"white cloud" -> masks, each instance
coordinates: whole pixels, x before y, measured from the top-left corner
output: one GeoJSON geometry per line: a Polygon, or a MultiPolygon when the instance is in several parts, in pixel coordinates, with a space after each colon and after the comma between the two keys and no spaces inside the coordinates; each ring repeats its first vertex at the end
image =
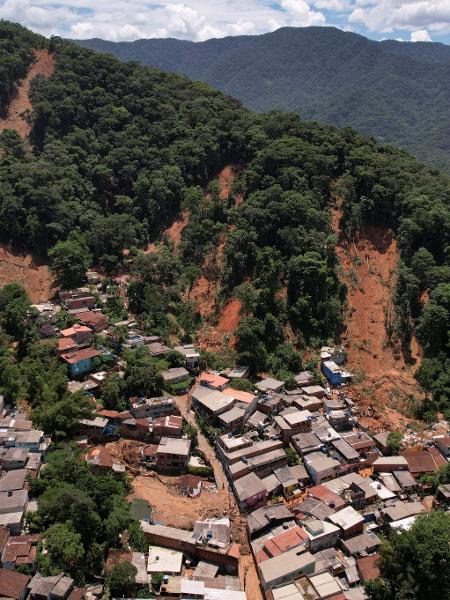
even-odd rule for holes
{"type": "Polygon", "coordinates": [[[281,0],[280,5],[284,10],[288,16],[291,22],[290,25],[301,26],[324,25],[326,20],[324,16],[321,12],[311,10],[311,8],[309,4],[303,0],[281,0]]]}
{"type": "Polygon", "coordinates": [[[430,42],[432,41],[427,30],[416,30],[418,31],[411,32],[410,41],[413,42],[430,42]]]}
{"type": "Polygon", "coordinates": [[[363,33],[369,32],[397,37],[404,31],[415,33],[415,39],[423,35],[417,32],[450,32],[450,0],[109,0],[0,0],[0,18],[17,21],[45,35],[57,34],[74,38],[100,37],[114,41],[129,40],[145,37],[175,37],[197,41],[213,37],[264,33],[285,26],[304,26],[334,24],[345,30],[353,30],[363,33]]]}
{"type": "Polygon", "coordinates": [[[383,32],[391,32],[396,29],[400,29],[412,31],[429,29],[438,30],[450,29],[450,0],[356,0],[356,5],[349,18],[350,22],[364,24],[370,31],[383,32]]]}

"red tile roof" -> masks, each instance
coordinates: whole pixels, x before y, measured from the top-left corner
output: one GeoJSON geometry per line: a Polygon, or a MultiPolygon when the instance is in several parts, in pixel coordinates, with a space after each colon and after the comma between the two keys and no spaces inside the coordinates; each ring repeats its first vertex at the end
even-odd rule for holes
{"type": "Polygon", "coordinates": [[[269,556],[274,557],[284,553],[285,552],[300,545],[308,537],[305,531],[297,525],[267,540],[262,548],[269,556]]]}
{"type": "Polygon", "coordinates": [[[346,503],[340,496],[329,489],[323,485],[319,485],[312,487],[307,490],[307,496],[315,498],[319,500],[330,506],[330,503],[334,503],[334,508],[338,510],[346,505],[346,503]]]}
{"type": "Polygon", "coordinates": [[[69,337],[73,335],[75,335],[79,333],[92,333],[92,330],[88,327],[84,325],[74,324],[73,326],[64,330],[60,332],[63,337],[69,337]]]}
{"type": "Polygon", "coordinates": [[[0,597],[14,598],[15,600],[19,600],[20,596],[24,592],[27,585],[30,580],[30,577],[9,569],[0,568],[0,597]]]}
{"type": "Polygon", "coordinates": [[[227,384],[229,380],[226,378],[222,377],[222,376],[211,373],[203,372],[200,376],[199,380],[201,381],[199,382],[207,382],[210,386],[215,387],[219,387],[223,386],[227,384]]]}
{"type": "Polygon", "coordinates": [[[68,350],[72,348],[76,348],[77,346],[77,342],[71,337],[64,337],[58,339],[58,350],[60,351],[64,350],[68,350]]]}
{"type": "Polygon", "coordinates": [[[100,355],[102,353],[91,347],[88,348],[82,349],[77,351],[64,354],[61,355],[61,358],[65,361],[70,364],[75,364],[80,361],[95,357],[100,355]]]}
{"type": "Polygon", "coordinates": [[[438,468],[434,456],[429,451],[425,450],[407,450],[400,453],[406,460],[408,464],[409,469],[412,474],[417,473],[435,472],[438,468]]]}
{"type": "Polygon", "coordinates": [[[360,577],[363,582],[368,580],[377,578],[380,574],[378,563],[380,556],[379,554],[373,554],[356,560],[356,564],[360,577]]]}

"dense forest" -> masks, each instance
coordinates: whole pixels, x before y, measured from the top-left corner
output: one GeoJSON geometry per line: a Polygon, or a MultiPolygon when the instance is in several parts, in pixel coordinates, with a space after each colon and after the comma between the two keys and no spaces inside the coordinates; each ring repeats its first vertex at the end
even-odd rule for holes
{"type": "MultiPolygon", "coordinates": [[[[252,114],[235,101],[201,84],[134,63],[121,63],[110,56],[88,50],[54,37],[49,46],[55,57],[56,69],[51,79],[37,78],[32,85],[34,117],[32,152],[13,131],[0,135],[0,213],[2,241],[47,255],[61,286],[82,284],[85,268],[95,263],[111,275],[124,267],[134,274],[128,291],[130,306],[146,331],[190,340],[201,323],[196,303],[189,294],[204,265],[205,257],[220,244],[223,248],[221,263],[215,265],[219,282],[219,305],[234,296],[242,301],[242,313],[236,344],[239,359],[250,364],[254,371],[266,369],[285,377],[299,365],[298,349],[340,338],[347,288],[338,282],[335,243],[329,209],[337,196],[342,200],[342,225],[348,238],[365,225],[378,224],[395,231],[401,254],[395,303],[398,315],[394,326],[406,350],[415,331],[427,355],[417,376],[424,388],[433,392],[427,412],[448,408],[449,374],[448,344],[450,260],[450,179],[391,146],[380,144],[353,131],[305,122],[293,113],[252,114]],[[177,253],[168,241],[149,255],[138,250],[156,239],[183,209],[190,216],[177,253]],[[230,162],[240,166],[240,174],[226,199],[221,198],[214,179],[221,168],[230,162]]],[[[3,22],[0,28],[10,32],[15,26],[3,22]]]]}
{"type": "Polygon", "coordinates": [[[237,36],[197,43],[172,39],[149,39],[116,43],[97,39],[77,41],[83,46],[110,53],[123,60],[133,60],[200,80],[239,99],[249,108],[261,112],[275,109],[298,112],[304,119],[312,119],[340,126],[351,126],[362,132],[407,150],[419,158],[450,170],[450,145],[448,140],[450,91],[447,84],[450,64],[450,47],[437,43],[414,43],[390,41],[375,42],[356,34],[329,27],[308,27],[304,28],[283,28],[272,33],[256,36],[237,36]]]}

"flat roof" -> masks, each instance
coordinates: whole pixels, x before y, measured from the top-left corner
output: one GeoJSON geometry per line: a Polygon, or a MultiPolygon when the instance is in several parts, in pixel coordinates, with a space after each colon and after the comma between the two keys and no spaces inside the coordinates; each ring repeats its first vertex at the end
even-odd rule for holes
{"type": "Polygon", "coordinates": [[[328,519],[340,527],[345,530],[353,527],[364,522],[364,519],[361,514],[356,511],[353,507],[348,506],[329,516],[328,519]]]}
{"type": "Polygon", "coordinates": [[[181,573],[183,553],[175,550],[166,548],[159,546],[150,546],[148,551],[147,572],[152,573],[162,572],[165,573],[181,573]]]}
{"type": "Polygon", "coordinates": [[[256,383],[256,387],[261,391],[277,391],[282,388],[285,384],[285,382],[268,377],[263,379],[256,383]]]}
{"type": "Polygon", "coordinates": [[[298,548],[296,548],[264,561],[258,565],[262,578],[266,585],[270,585],[270,583],[277,580],[290,575],[294,576],[302,573],[311,568],[315,562],[313,555],[298,548]]]}
{"type": "Polygon", "coordinates": [[[157,452],[160,453],[171,454],[185,456],[189,454],[191,443],[190,439],[175,438],[163,437],[160,441],[157,452]]]}
{"type": "Polygon", "coordinates": [[[192,397],[200,404],[207,408],[211,412],[216,413],[225,411],[233,406],[235,401],[233,398],[226,395],[221,392],[199,385],[194,388],[192,392],[192,397]]]}

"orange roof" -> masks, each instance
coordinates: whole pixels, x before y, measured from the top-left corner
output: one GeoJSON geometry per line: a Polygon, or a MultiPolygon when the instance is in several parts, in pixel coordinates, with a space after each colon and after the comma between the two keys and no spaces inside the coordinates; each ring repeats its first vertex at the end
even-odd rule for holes
{"type": "Polygon", "coordinates": [[[73,326],[64,330],[60,332],[63,337],[69,337],[78,333],[92,333],[92,330],[88,327],[84,325],[74,324],[73,326]]]}
{"type": "Polygon", "coordinates": [[[58,340],[58,350],[67,350],[71,348],[76,348],[77,344],[75,340],[71,337],[64,337],[59,339],[58,340]]]}
{"type": "Polygon", "coordinates": [[[237,559],[241,558],[240,557],[240,544],[236,543],[232,543],[232,544],[229,550],[228,555],[237,559]]]}
{"type": "Polygon", "coordinates": [[[282,554],[287,551],[300,545],[308,537],[305,531],[297,525],[267,540],[263,546],[263,550],[272,557],[282,554]]]}
{"type": "Polygon", "coordinates": [[[318,485],[307,489],[307,496],[320,500],[329,506],[332,501],[336,510],[337,510],[345,506],[346,502],[337,494],[327,488],[326,486],[320,484],[318,485]]]}
{"type": "Polygon", "coordinates": [[[375,579],[380,575],[380,571],[378,567],[378,563],[380,556],[379,554],[374,554],[364,557],[360,558],[356,560],[357,569],[359,573],[360,577],[363,582],[368,580],[375,579]]]}
{"type": "Polygon", "coordinates": [[[95,357],[100,355],[101,353],[95,349],[91,347],[60,355],[62,356],[60,357],[65,361],[70,364],[75,364],[80,361],[95,357]]]}
{"type": "Polygon", "coordinates": [[[253,394],[245,391],[237,390],[230,387],[223,390],[223,393],[233,398],[238,401],[250,404],[252,403],[256,396],[253,394]]]}
{"type": "Polygon", "coordinates": [[[227,384],[229,380],[226,378],[222,377],[222,376],[211,373],[203,372],[200,376],[200,382],[206,382],[212,386],[215,387],[219,387],[227,384]]]}

